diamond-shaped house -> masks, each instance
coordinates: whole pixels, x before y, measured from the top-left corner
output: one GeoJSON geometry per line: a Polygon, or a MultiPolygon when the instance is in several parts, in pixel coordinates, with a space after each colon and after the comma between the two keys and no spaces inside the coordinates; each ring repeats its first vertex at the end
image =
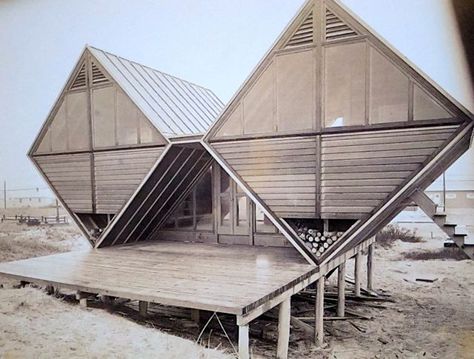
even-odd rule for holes
{"type": "Polygon", "coordinates": [[[83,231],[85,236],[94,244],[106,226],[125,204],[160,157],[171,138],[196,135],[205,132],[216,118],[223,106],[221,102],[210,90],[92,47],[88,46],[83,52],[71,76],[29,152],[30,157],[63,205],[83,231]]]}
{"type": "Polygon", "coordinates": [[[0,272],[20,279],[77,289],[82,299],[94,293],[139,300],[142,313],[150,302],[193,309],[194,320],[198,310],[235,314],[239,328],[239,356],[248,358],[249,323],[267,310],[279,305],[278,358],[287,356],[291,296],[316,282],[315,340],[322,344],[324,278],[338,268],[339,288],[338,316],[344,316],[345,261],[355,257],[355,295],[360,295],[362,250],[368,249],[368,291],[372,290],[372,259],[374,235],[409,204],[416,203],[472,258],[472,249],[465,246],[463,237],[422,191],[470,147],[474,124],[472,115],[335,0],[308,0],[225,108],[211,91],[94,48],[87,47],[29,155],[96,249],[87,252],[63,254],[0,265],[0,272]]]}

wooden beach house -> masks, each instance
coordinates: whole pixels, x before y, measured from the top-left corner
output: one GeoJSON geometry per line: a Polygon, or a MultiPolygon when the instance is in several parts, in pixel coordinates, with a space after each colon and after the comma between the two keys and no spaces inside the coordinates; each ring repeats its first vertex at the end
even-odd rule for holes
{"type": "Polygon", "coordinates": [[[235,315],[239,331],[239,351],[241,358],[249,358],[249,323],[263,313],[279,305],[278,358],[287,357],[291,296],[315,282],[317,290],[315,314],[315,342],[323,343],[323,303],[325,275],[337,268],[339,273],[339,315],[344,315],[344,281],[346,260],[355,257],[355,290],[360,292],[362,251],[368,249],[368,289],[372,286],[372,259],[374,236],[407,205],[416,202],[472,259],[473,251],[464,245],[464,239],[423,191],[470,147],[474,123],[471,114],[335,0],[308,0],[226,106],[210,90],[92,47],[86,47],[66,85],[28,154],[94,249],[0,264],[0,273],[24,280],[75,289],[84,295],[90,293],[139,300],[143,306],[150,302],[235,315]]]}

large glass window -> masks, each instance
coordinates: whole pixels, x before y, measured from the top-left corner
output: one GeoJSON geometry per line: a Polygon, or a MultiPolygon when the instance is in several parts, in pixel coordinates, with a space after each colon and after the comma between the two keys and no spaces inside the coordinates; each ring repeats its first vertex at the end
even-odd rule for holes
{"type": "Polygon", "coordinates": [[[230,231],[232,214],[231,211],[231,180],[228,174],[219,167],[219,227],[226,227],[226,229],[230,231]]]}
{"type": "Polygon", "coordinates": [[[353,44],[325,47],[325,80],[324,84],[325,110],[325,127],[332,127],[362,125],[365,123],[365,91],[366,85],[365,81],[366,55],[366,43],[357,43],[353,44]]]}
{"type": "Polygon", "coordinates": [[[262,207],[256,204],[255,209],[255,231],[258,233],[276,233],[277,229],[270,220],[264,213],[262,207]]]}
{"type": "Polygon", "coordinates": [[[390,61],[376,50],[372,47],[370,50],[370,116],[369,121],[371,124],[392,122],[408,121],[409,92],[409,79],[390,61]]]}
{"type": "Polygon", "coordinates": [[[220,166],[218,170],[219,184],[219,192],[220,192],[218,205],[219,207],[219,227],[218,229],[220,234],[230,234],[243,235],[250,234],[250,213],[249,200],[245,193],[229,176],[220,166]]]}
{"type": "Polygon", "coordinates": [[[197,185],[194,192],[195,206],[195,215],[196,229],[209,231],[213,230],[213,222],[214,216],[213,217],[212,183],[212,169],[211,167],[197,185]]]}
{"type": "Polygon", "coordinates": [[[214,227],[213,202],[212,193],[212,167],[203,176],[189,195],[180,204],[166,222],[164,226],[165,229],[176,229],[192,231],[194,230],[205,231],[212,231],[214,227]]]}

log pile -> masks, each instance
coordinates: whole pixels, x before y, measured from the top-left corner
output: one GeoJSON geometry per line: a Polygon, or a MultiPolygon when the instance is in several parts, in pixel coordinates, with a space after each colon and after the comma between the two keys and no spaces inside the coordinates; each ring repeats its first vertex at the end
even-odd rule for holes
{"type": "Polygon", "coordinates": [[[317,257],[319,257],[334,243],[338,241],[343,234],[343,232],[332,232],[322,231],[315,229],[309,228],[306,226],[298,226],[297,233],[300,239],[304,242],[306,247],[317,257]]]}

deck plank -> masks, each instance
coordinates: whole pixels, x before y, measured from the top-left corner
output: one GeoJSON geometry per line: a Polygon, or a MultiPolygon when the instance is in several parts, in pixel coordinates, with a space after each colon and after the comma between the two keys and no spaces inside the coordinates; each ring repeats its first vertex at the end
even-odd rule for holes
{"type": "Polygon", "coordinates": [[[317,269],[309,264],[292,248],[254,247],[247,246],[160,241],[151,241],[137,244],[65,253],[0,264],[0,274],[23,280],[55,285],[82,291],[102,294],[169,305],[241,315],[263,299],[268,300],[306,278],[317,269]]]}

